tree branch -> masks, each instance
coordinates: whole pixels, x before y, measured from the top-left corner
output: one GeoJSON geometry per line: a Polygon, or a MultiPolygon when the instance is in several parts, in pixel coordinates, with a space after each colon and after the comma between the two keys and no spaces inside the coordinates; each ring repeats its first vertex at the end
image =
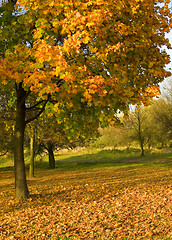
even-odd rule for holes
{"type": "Polygon", "coordinates": [[[5,153],[1,154],[0,153],[0,157],[5,156],[8,152],[7,150],[5,153]]]}
{"type": "Polygon", "coordinates": [[[27,111],[35,109],[42,109],[40,108],[36,108],[38,105],[46,101],[44,100],[42,100],[38,102],[37,103],[30,107],[27,107],[25,108],[26,110],[27,111]]]}
{"type": "Polygon", "coordinates": [[[50,95],[48,95],[48,97],[40,111],[34,116],[30,118],[25,121],[25,125],[31,122],[36,119],[44,112],[46,105],[50,98],[50,95]]]}

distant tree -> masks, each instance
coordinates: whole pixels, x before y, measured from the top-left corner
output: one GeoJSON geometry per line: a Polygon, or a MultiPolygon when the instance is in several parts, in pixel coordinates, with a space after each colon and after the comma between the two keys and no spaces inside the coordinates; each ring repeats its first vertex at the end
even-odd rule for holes
{"type": "Polygon", "coordinates": [[[159,131],[157,131],[157,137],[161,142],[163,147],[165,142],[170,141],[172,138],[172,105],[170,101],[168,103],[167,99],[163,99],[161,98],[154,104],[153,109],[153,111],[155,122],[159,127],[158,126],[159,131]]]}
{"type": "MultiPolygon", "coordinates": [[[[96,135],[96,128],[94,131],[90,131],[86,129],[84,133],[84,127],[82,123],[80,127],[76,125],[76,126],[72,126],[71,120],[70,117],[66,119],[67,125],[63,123],[59,123],[57,117],[58,116],[52,115],[51,112],[49,117],[45,112],[39,120],[37,124],[36,136],[38,144],[39,149],[43,149],[47,150],[49,158],[49,168],[55,168],[55,160],[54,153],[55,149],[57,151],[64,148],[74,148],[76,147],[85,145],[86,141],[87,143],[91,137],[96,135]],[[67,126],[69,126],[70,124],[71,128],[67,126]],[[73,128],[77,127],[77,129],[73,128]],[[81,135],[82,132],[82,137],[81,135]]],[[[71,119],[74,119],[75,112],[73,110],[73,118],[71,119]]],[[[82,117],[82,115],[80,115],[80,120],[82,117]]],[[[89,116],[85,117],[85,119],[89,116]]],[[[91,128],[92,130],[92,125],[91,128]]]]}
{"type": "Polygon", "coordinates": [[[156,132],[155,134],[157,142],[161,143],[161,147],[163,148],[172,138],[172,78],[168,78],[162,85],[161,90],[161,95],[159,99],[155,101],[154,102],[151,107],[151,111],[154,119],[154,121],[156,128],[156,132]]]}
{"type": "Polygon", "coordinates": [[[43,148],[47,150],[49,158],[49,168],[55,168],[55,162],[54,151],[55,149],[58,150],[62,148],[64,148],[69,145],[69,141],[65,133],[58,123],[55,117],[48,117],[44,118],[42,117],[39,122],[38,124],[37,131],[37,136],[39,143],[39,145],[43,148]]]}
{"type": "Polygon", "coordinates": [[[113,147],[113,151],[115,152],[115,148],[119,146],[121,146],[122,142],[122,136],[121,127],[119,126],[117,127],[111,126],[108,127],[103,129],[102,128],[98,131],[100,131],[100,135],[101,135],[94,144],[98,147],[113,147]]]}
{"type": "Polygon", "coordinates": [[[128,119],[125,119],[124,124],[124,128],[127,133],[127,137],[131,140],[129,141],[136,141],[140,146],[141,151],[141,155],[144,156],[144,147],[147,143],[149,141],[148,128],[147,123],[148,115],[145,109],[139,107],[135,109],[135,111],[130,113],[128,119]]]}
{"type": "MultiPolygon", "coordinates": [[[[152,101],[151,105],[147,106],[144,107],[144,112],[143,114],[145,115],[144,126],[143,125],[144,129],[144,132],[146,136],[145,139],[146,137],[146,143],[148,147],[149,151],[152,146],[156,145],[156,140],[157,132],[159,131],[158,127],[159,127],[156,123],[154,117],[152,108],[153,104],[153,102],[152,101]]],[[[156,103],[156,100],[155,101],[156,103]]]]}

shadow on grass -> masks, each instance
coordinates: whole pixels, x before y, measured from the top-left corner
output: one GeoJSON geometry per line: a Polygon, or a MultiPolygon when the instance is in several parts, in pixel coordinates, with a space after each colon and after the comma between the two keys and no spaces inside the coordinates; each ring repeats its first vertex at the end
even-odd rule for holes
{"type": "Polygon", "coordinates": [[[83,169],[83,170],[95,168],[111,167],[116,166],[141,165],[139,166],[163,165],[168,167],[172,166],[172,153],[164,154],[148,154],[144,156],[140,156],[140,152],[137,150],[127,153],[124,151],[116,150],[115,154],[113,151],[109,150],[103,150],[97,153],[80,155],[71,157],[56,161],[56,169],[67,171],[74,170],[79,171],[83,169]]]}
{"type": "Polygon", "coordinates": [[[10,171],[14,170],[14,166],[9,166],[7,167],[0,167],[0,172],[5,171],[10,171]]]}

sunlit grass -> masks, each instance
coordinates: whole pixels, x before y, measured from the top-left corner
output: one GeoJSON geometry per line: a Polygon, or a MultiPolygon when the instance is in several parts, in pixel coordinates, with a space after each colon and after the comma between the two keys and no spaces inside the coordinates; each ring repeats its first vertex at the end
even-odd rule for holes
{"type": "MultiPolygon", "coordinates": [[[[134,162],[138,164],[145,164],[146,161],[148,165],[149,164],[153,164],[164,163],[166,160],[157,160],[164,158],[171,158],[172,153],[168,150],[163,152],[161,151],[155,150],[151,152],[146,152],[145,157],[140,157],[140,150],[136,148],[131,148],[130,150],[124,149],[107,150],[97,149],[84,148],[80,148],[76,150],[62,150],[55,153],[56,166],[58,167],[63,165],[72,167],[72,161],[74,166],[78,165],[78,167],[83,165],[90,166],[101,164],[104,166],[106,165],[117,164],[121,165],[122,164],[130,163],[134,162]],[[156,157],[156,161],[152,160],[156,157]]],[[[0,157],[0,169],[3,170],[15,167],[14,166],[14,162],[12,154],[11,156],[6,156],[0,157]]],[[[36,167],[44,168],[48,168],[48,156],[45,152],[41,155],[37,155],[35,158],[35,163],[36,167]]],[[[28,167],[30,159],[29,152],[27,149],[25,152],[25,163],[28,167]]]]}

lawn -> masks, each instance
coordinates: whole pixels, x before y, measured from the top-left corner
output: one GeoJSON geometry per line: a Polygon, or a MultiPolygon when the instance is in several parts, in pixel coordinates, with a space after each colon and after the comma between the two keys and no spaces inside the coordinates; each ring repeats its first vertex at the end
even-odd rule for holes
{"type": "Polygon", "coordinates": [[[127,155],[118,153],[114,154],[109,151],[102,151],[96,153],[73,156],[64,156],[61,158],[57,155],[56,168],[53,170],[47,169],[47,162],[36,162],[35,178],[28,178],[28,185],[31,195],[31,200],[14,201],[14,177],[13,170],[7,167],[0,169],[0,239],[97,239],[107,240],[112,239],[172,239],[172,154],[150,155],[142,158],[137,155],[127,155]]]}

